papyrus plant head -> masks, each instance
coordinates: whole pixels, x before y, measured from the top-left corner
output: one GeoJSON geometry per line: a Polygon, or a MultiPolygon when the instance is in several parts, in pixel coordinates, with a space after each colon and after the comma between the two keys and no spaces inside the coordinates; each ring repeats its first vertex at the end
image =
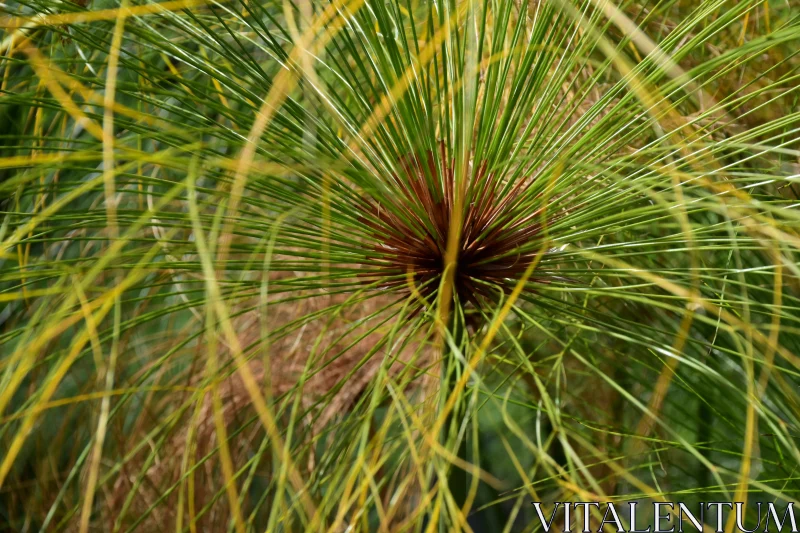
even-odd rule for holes
{"type": "Polygon", "coordinates": [[[800,7],[786,1],[428,0],[168,0],[14,1],[3,4],[0,70],[0,531],[531,531],[540,523],[528,502],[607,500],[790,502],[797,494],[800,347],[799,188],[800,7]]]}

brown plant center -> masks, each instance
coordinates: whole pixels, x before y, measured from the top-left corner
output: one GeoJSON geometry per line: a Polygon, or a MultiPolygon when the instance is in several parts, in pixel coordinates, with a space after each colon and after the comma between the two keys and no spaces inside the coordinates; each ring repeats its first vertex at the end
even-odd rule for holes
{"type": "MultiPolygon", "coordinates": [[[[454,211],[456,194],[453,166],[442,151],[437,173],[437,158],[429,150],[424,158],[412,157],[401,161],[402,176],[393,175],[391,182],[397,193],[379,202],[365,199],[367,213],[361,221],[369,227],[372,244],[366,278],[388,278],[379,286],[411,289],[409,283],[412,279],[417,290],[426,298],[435,295],[444,272],[448,236],[454,211]]],[[[454,284],[455,292],[460,301],[480,305],[482,300],[495,300],[499,290],[507,290],[527,268],[536,255],[534,247],[540,231],[539,210],[527,213],[518,206],[527,181],[521,180],[511,185],[504,183],[482,163],[462,187],[464,197],[454,284]]]]}

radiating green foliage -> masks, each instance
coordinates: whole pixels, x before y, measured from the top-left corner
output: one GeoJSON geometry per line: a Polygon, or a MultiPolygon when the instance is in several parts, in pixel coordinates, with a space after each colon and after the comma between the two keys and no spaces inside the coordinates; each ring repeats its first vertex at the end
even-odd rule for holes
{"type": "Polygon", "coordinates": [[[335,0],[324,3],[180,0],[162,3],[36,0],[4,4],[0,84],[0,526],[16,531],[531,531],[541,527],[529,501],[795,501],[800,491],[800,354],[800,8],[788,1],[671,0],[613,3],[602,0],[335,0]]]}

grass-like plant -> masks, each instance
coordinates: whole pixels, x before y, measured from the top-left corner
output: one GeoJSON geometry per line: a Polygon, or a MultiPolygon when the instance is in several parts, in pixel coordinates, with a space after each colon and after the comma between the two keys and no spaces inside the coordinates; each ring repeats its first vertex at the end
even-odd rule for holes
{"type": "Polygon", "coordinates": [[[800,493],[800,209],[800,5],[786,0],[641,0],[347,0],[264,2],[253,0],[80,1],[16,0],[3,4],[0,85],[0,531],[534,531],[541,527],[530,501],[702,501],[793,502],[800,493]]]}

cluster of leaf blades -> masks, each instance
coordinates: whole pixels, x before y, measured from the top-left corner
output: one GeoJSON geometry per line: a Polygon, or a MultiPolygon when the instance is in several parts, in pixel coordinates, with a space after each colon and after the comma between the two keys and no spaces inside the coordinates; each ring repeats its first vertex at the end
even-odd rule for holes
{"type": "Polygon", "coordinates": [[[800,9],[787,1],[649,0],[616,4],[603,0],[342,0],[307,2],[173,0],[161,4],[28,0],[4,4],[0,71],[0,526],[22,531],[134,531],[160,526],[166,531],[531,531],[541,527],[529,501],[795,501],[800,491],[800,357],[800,141],[800,9]],[[482,229],[488,236],[535,225],[536,232],[493,261],[504,270],[478,281],[487,298],[472,299],[458,283],[459,238],[486,188],[486,175],[495,180],[491,203],[504,209],[482,229]],[[423,281],[397,268],[396,240],[443,229],[440,273],[423,281]],[[303,353],[301,374],[280,394],[252,375],[252,361],[279,360],[286,345],[303,353]],[[444,224],[407,192],[424,181],[432,194],[452,186],[444,224]],[[230,423],[220,389],[239,375],[251,408],[230,423]],[[177,434],[191,443],[204,423],[215,429],[204,453],[173,449],[177,434]],[[312,396],[308,385],[340,361],[352,361],[321,393],[312,396]],[[177,471],[155,486],[148,472],[172,459],[177,471]],[[432,171],[411,175],[408,159],[433,157],[432,171]],[[328,413],[352,387],[361,388],[339,413],[328,413]],[[209,420],[200,420],[207,398],[214,399],[209,420]],[[525,257],[524,269],[504,257],[525,257]]]}

